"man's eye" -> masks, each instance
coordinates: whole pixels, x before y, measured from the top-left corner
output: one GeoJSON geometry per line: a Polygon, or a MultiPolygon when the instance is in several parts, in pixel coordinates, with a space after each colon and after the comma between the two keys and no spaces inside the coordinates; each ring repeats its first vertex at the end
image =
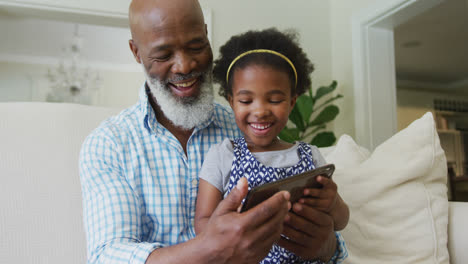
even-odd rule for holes
{"type": "Polygon", "coordinates": [[[164,54],[166,55],[154,56],[153,59],[157,61],[162,62],[169,60],[169,58],[172,56],[169,54],[164,54]]]}
{"type": "Polygon", "coordinates": [[[190,47],[189,50],[195,52],[199,52],[203,50],[204,50],[205,46],[199,46],[195,47],[190,47]]]}

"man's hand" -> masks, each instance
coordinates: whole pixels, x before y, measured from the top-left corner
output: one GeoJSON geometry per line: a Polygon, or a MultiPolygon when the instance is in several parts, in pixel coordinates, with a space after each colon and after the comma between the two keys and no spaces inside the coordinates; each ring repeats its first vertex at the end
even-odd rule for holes
{"type": "Polygon", "coordinates": [[[202,239],[203,250],[207,250],[213,258],[208,262],[213,263],[257,263],[267,255],[273,243],[278,241],[283,230],[283,225],[288,213],[290,207],[289,200],[290,195],[286,192],[279,192],[267,200],[246,212],[238,213],[237,211],[248,190],[246,179],[242,178],[237,185],[225,199],[221,202],[212,215],[205,229],[196,239],[202,239]]]}
{"type": "Polygon", "coordinates": [[[277,244],[283,247],[301,257],[302,259],[309,260],[318,258],[326,262],[332,257],[336,249],[336,238],[334,232],[333,220],[331,216],[321,211],[306,204],[297,203],[293,205],[293,212],[289,213],[290,218],[286,221],[283,232],[284,237],[277,244]]]}

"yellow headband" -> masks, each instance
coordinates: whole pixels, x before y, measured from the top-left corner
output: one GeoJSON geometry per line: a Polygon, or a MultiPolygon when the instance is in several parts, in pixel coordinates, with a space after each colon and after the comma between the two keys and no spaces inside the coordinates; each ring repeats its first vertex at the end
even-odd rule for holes
{"type": "Polygon", "coordinates": [[[273,50],[263,49],[256,49],[254,50],[250,50],[243,53],[239,55],[233,60],[229,66],[227,71],[226,78],[227,84],[229,81],[229,74],[231,69],[236,62],[243,57],[249,54],[254,53],[267,53],[276,55],[282,58],[289,63],[295,75],[295,89],[297,85],[297,72],[294,66],[294,65],[287,57],[280,53],[273,50]]]}

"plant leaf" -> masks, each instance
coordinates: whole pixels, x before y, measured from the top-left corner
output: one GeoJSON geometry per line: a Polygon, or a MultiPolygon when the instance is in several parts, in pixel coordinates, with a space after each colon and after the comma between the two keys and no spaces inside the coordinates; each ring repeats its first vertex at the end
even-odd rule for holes
{"type": "Polygon", "coordinates": [[[337,106],[333,105],[328,105],[330,106],[325,107],[319,114],[310,124],[310,126],[317,125],[319,125],[327,123],[335,119],[336,117],[339,113],[339,109],[337,106]]]}
{"type": "Polygon", "coordinates": [[[339,94],[325,101],[324,104],[327,104],[338,99],[343,98],[343,95],[339,94]]]}
{"type": "Polygon", "coordinates": [[[314,102],[313,102],[312,98],[306,95],[302,95],[297,98],[296,105],[302,117],[305,124],[306,124],[310,121],[310,117],[313,111],[314,102]]]}
{"type": "Polygon", "coordinates": [[[337,86],[337,82],[335,80],[328,86],[323,86],[318,89],[314,98],[317,100],[322,97],[334,91],[335,90],[337,86]]]}
{"type": "Polygon", "coordinates": [[[289,128],[285,127],[279,134],[278,137],[282,140],[287,142],[292,143],[296,141],[300,140],[299,131],[297,128],[289,128]]]}
{"type": "Polygon", "coordinates": [[[334,101],[343,97],[341,94],[339,94],[335,96],[326,100],[326,101],[319,105],[314,109],[314,112],[317,111],[325,106],[330,103],[334,101]]]}
{"type": "MultiPolygon", "coordinates": [[[[307,138],[307,137],[312,135],[316,133],[321,130],[326,129],[326,125],[324,124],[316,126],[315,126],[312,131],[308,132],[307,134],[303,136],[303,138],[307,138]]],[[[308,127],[311,128],[313,127],[308,127]]]]}
{"type": "Polygon", "coordinates": [[[289,116],[289,120],[291,120],[301,132],[305,130],[305,125],[304,120],[298,108],[297,104],[296,104],[291,112],[289,116]]]}
{"type": "Polygon", "coordinates": [[[311,141],[310,144],[319,147],[326,147],[331,146],[335,143],[336,139],[336,138],[333,132],[320,132],[322,133],[318,133],[311,141]]]}

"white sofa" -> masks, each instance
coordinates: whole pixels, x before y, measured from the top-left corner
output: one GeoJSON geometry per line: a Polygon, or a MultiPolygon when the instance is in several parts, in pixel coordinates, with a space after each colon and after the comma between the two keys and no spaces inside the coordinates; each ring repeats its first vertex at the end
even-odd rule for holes
{"type": "MultiPolygon", "coordinates": [[[[0,192],[0,263],[86,263],[86,245],[82,222],[81,194],[78,171],[78,156],[81,144],[85,137],[105,118],[119,111],[115,109],[69,104],[47,103],[0,103],[0,173],[1,177],[0,192]]],[[[468,263],[468,228],[463,226],[468,224],[468,203],[450,203],[448,235],[448,241],[451,263],[456,264],[468,263]]]]}

